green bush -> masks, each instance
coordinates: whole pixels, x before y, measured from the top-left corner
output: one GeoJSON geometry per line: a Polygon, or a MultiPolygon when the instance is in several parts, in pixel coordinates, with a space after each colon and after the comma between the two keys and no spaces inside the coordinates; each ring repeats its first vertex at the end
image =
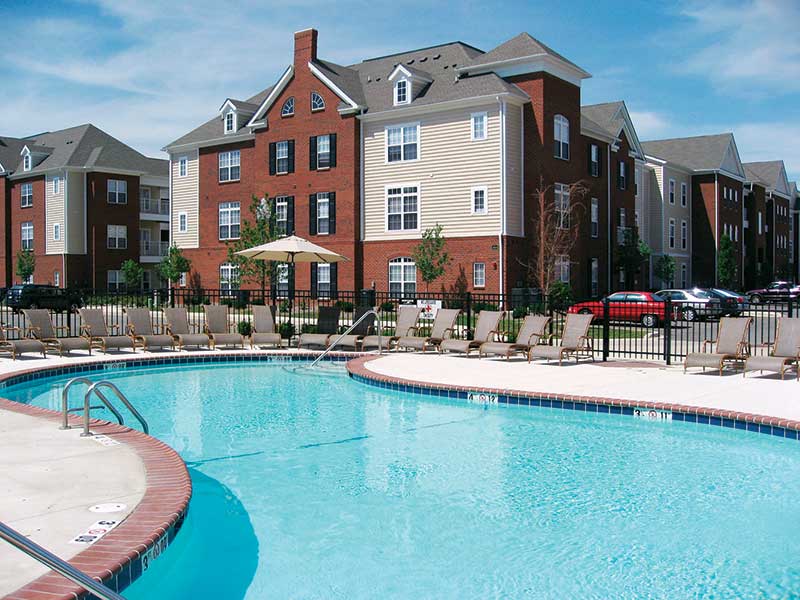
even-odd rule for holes
{"type": "Polygon", "coordinates": [[[485,302],[474,302],[472,305],[472,310],[475,314],[485,310],[492,311],[498,311],[498,305],[485,302]]]}
{"type": "Polygon", "coordinates": [[[522,319],[528,314],[527,311],[527,306],[520,306],[513,309],[513,318],[516,319],[522,319]]]}
{"type": "Polygon", "coordinates": [[[316,324],[308,323],[304,323],[301,327],[301,333],[315,333],[317,332],[317,328],[316,324]]]}
{"type": "Polygon", "coordinates": [[[382,312],[395,312],[396,308],[396,306],[394,302],[390,301],[387,301],[380,304],[379,310],[382,312]]]}
{"type": "Polygon", "coordinates": [[[237,330],[239,334],[245,337],[249,337],[252,333],[252,324],[248,321],[240,321],[237,325],[237,330]]]}
{"type": "Polygon", "coordinates": [[[290,339],[295,333],[295,326],[290,322],[282,322],[278,327],[278,331],[283,339],[290,339]]]}
{"type": "Polygon", "coordinates": [[[574,302],[573,300],[572,291],[569,285],[560,281],[556,281],[550,288],[548,295],[548,303],[550,310],[558,312],[565,312],[570,305],[574,302]]]}
{"type": "Polygon", "coordinates": [[[338,301],[333,305],[338,308],[339,308],[341,312],[354,312],[354,303],[349,301],[338,301]]]}
{"type": "Polygon", "coordinates": [[[288,313],[290,309],[291,303],[287,300],[282,300],[279,305],[279,312],[284,313],[288,313]]]}

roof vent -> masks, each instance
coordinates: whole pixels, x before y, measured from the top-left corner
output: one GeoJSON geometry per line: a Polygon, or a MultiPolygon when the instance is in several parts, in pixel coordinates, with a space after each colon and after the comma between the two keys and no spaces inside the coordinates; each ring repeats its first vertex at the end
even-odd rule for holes
{"type": "Polygon", "coordinates": [[[381,80],[381,79],[380,77],[376,77],[376,82],[381,80]]]}
{"type": "Polygon", "coordinates": [[[412,64],[415,62],[415,59],[411,59],[407,61],[407,64],[411,65],[412,64]]]}
{"type": "Polygon", "coordinates": [[[426,57],[420,58],[419,61],[421,63],[426,62],[428,59],[427,55],[426,57]]]}
{"type": "Polygon", "coordinates": [[[372,81],[372,76],[368,76],[367,79],[367,81],[368,83],[372,81]]]}
{"type": "Polygon", "coordinates": [[[452,64],[452,67],[455,68],[457,67],[457,64],[453,63],[455,64],[452,64]]]}
{"type": "Polygon", "coordinates": [[[444,67],[442,68],[447,69],[448,67],[448,65],[444,65],[444,67]]]}
{"type": "Polygon", "coordinates": [[[441,54],[437,54],[433,56],[433,60],[438,60],[441,56],[441,54]]]}

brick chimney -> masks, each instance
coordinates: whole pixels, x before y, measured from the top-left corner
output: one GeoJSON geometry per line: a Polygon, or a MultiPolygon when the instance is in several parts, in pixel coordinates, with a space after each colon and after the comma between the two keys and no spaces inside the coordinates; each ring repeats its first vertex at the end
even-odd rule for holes
{"type": "Polygon", "coordinates": [[[294,62],[295,66],[306,64],[317,59],[317,40],[318,34],[317,30],[312,28],[294,33],[294,62]]]}

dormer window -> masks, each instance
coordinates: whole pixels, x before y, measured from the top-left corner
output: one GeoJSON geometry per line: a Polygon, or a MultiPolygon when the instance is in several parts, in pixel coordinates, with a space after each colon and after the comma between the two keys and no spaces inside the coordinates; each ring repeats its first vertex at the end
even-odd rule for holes
{"type": "MultiPolygon", "coordinates": [[[[288,117],[294,115],[295,101],[294,97],[290,97],[285,101],[281,110],[281,117],[288,117]]],[[[313,106],[313,99],[312,104],[313,106]]]]}
{"type": "Polygon", "coordinates": [[[325,108],[325,104],[324,100],[320,94],[316,92],[311,92],[311,108],[312,112],[317,111],[323,110],[325,108]]]}
{"type": "Polygon", "coordinates": [[[235,112],[231,111],[225,114],[225,123],[224,132],[227,134],[232,133],[236,131],[236,117],[235,112]]]}
{"type": "Polygon", "coordinates": [[[409,104],[408,81],[405,79],[400,79],[395,83],[394,90],[394,105],[409,104]]]}
{"type": "Polygon", "coordinates": [[[30,171],[32,167],[32,159],[30,153],[26,153],[23,157],[23,171],[30,171]]]}

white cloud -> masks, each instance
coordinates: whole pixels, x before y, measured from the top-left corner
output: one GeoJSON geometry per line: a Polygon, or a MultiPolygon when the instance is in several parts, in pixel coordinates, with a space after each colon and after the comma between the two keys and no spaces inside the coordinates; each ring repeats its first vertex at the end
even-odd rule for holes
{"type": "Polygon", "coordinates": [[[629,111],[632,120],[638,136],[643,140],[657,138],[669,131],[670,123],[667,117],[660,113],[652,111],[629,111]]]}
{"type": "Polygon", "coordinates": [[[783,159],[785,164],[790,180],[800,181],[800,135],[800,122],[763,122],[741,123],[736,125],[733,129],[739,151],[743,162],[750,162],[783,159]]]}

